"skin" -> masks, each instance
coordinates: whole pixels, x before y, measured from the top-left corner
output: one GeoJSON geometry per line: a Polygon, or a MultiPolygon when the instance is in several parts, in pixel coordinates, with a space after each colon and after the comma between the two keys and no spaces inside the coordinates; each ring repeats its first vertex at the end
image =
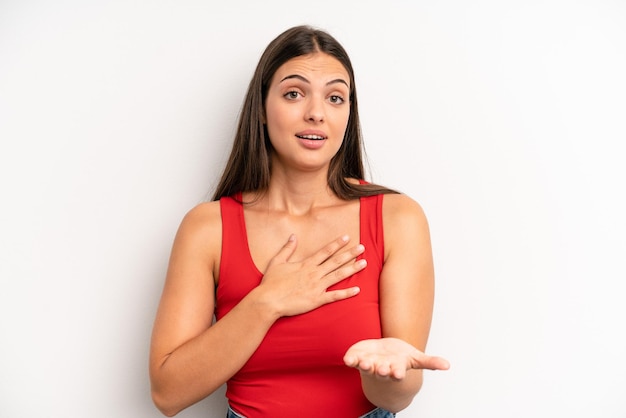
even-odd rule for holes
{"type": "MultiPolygon", "coordinates": [[[[265,193],[244,195],[244,200],[258,199],[244,208],[250,251],[255,264],[264,274],[261,284],[242,299],[240,303],[215,324],[211,324],[215,303],[214,288],[218,281],[221,250],[221,220],[219,202],[203,203],[192,209],[182,221],[173,245],[165,284],[153,330],[150,358],[150,372],[153,401],[165,415],[171,416],[214,392],[239,370],[254,352],[273,323],[281,317],[302,314],[322,305],[358,295],[359,288],[325,291],[328,287],[367,267],[367,261],[357,262],[356,257],[364,251],[363,246],[349,237],[359,237],[359,202],[339,200],[327,187],[327,173],[330,160],[340,147],[349,116],[349,76],[339,61],[322,52],[291,59],[278,69],[272,80],[265,105],[265,120],[273,147],[271,183],[265,193]],[[317,141],[299,138],[298,134],[313,132],[325,139],[317,141]]],[[[347,367],[356,367],[361,373],[363,391],[372,403],[394,412],[406,408],[422,385],[422,369],[448,369],[447,360],[424,354],[431,321],[433,298],[433,267],[427,221],[419,205],[405,195],[385,195],[383,206],[385,261],[380,281],[380,303],[383,339],[360,341],[347,351],[344,358],[347,367]]]]}

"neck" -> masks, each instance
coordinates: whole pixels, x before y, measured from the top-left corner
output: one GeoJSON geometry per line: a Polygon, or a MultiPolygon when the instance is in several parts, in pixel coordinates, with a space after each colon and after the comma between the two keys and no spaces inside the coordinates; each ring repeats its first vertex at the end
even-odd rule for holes
{"type": "Polygon", "coordinates": [[[329,206],[336,202],[338,198],[333,194],[328,185],[327,176],[327,170],[323,170],[312,172],[296,172],[281,170],[273,170],[268,189],[264,199],[270,209],[287,212],[294,215],[304,215],[310,212],[316,208],[329,206]]]}

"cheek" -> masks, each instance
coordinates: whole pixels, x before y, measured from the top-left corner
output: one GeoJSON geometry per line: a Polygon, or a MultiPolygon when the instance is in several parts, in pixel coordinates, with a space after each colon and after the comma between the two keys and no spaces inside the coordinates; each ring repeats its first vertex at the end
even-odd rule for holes
{"type": "Polygon", "coordinates": [[[268,103],[266,110],[266,117],[268,132],[272,132],[277,133],[281,131],[285,130],[289,128],[291,124],[293,110],[286,107],[268,103]]]}
{"type": "Polygon", "coordinates": [[[341,131],[343,138],[343,135],[347,129],[349,120],[349,115],[350,115],[349,111],[344,113],[343,113],[336,118],[334,126],[337,131],[341,131]]]}
{"type": "Polygon", "coordinates": [[[280,136],[283,136],[286,129],[284,122],[281,118],[272,117],[270,116],[267,123],[267,131],[269,135],[270,139],[275,139],[280,136]]]}

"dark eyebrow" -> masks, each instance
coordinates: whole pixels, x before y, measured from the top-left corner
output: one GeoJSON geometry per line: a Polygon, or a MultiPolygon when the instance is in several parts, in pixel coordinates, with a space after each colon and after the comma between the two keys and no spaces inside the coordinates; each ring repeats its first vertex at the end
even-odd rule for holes
{"type": "Polygon", "coordinates": [[[346,87],[350,88],[348,84],[345,80],[341,79],[336,79],[331,81],[325,84],[328,85],[339,83],[342,83],[347,86],[346,87]]]}
{"type": "MultiPolygon", "coordinates": [[[[300,75],[296,74],[292,74],[285,77],[280,81],[281,83],[286,80],[291,79],[298,79],[310,85],[310,81],[304,77],[300,75]]],[[[348,83],[345,80],[341,79],[334,79],[325,84],[328,85],[339,83],[342,83],[346,85],[349,89],[349,87],[348,83]]]]}

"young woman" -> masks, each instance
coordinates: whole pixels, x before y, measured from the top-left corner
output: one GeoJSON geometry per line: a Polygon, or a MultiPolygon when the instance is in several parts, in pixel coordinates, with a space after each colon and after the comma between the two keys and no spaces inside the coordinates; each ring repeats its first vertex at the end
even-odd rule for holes
{"type": "Polygon", "coordinates": [[[226,383],[230,417],[389,417],[408,406],[422,385],[422,369],[448,369],[447,360],[424,354],[432,317],[434,278],[428,224],[420,206],[409,197],[363,181],[364,174],[355,82],[351,62],[341,45],[325,32],[302,26],[287,30],[270,43],[261,58],[247,92],[232,152],[212,202],[200,204],[186,215],[175,238],[165,285],[153,331],[150,368],[153,402],[168,417],[201,400],[226,383]]]}

